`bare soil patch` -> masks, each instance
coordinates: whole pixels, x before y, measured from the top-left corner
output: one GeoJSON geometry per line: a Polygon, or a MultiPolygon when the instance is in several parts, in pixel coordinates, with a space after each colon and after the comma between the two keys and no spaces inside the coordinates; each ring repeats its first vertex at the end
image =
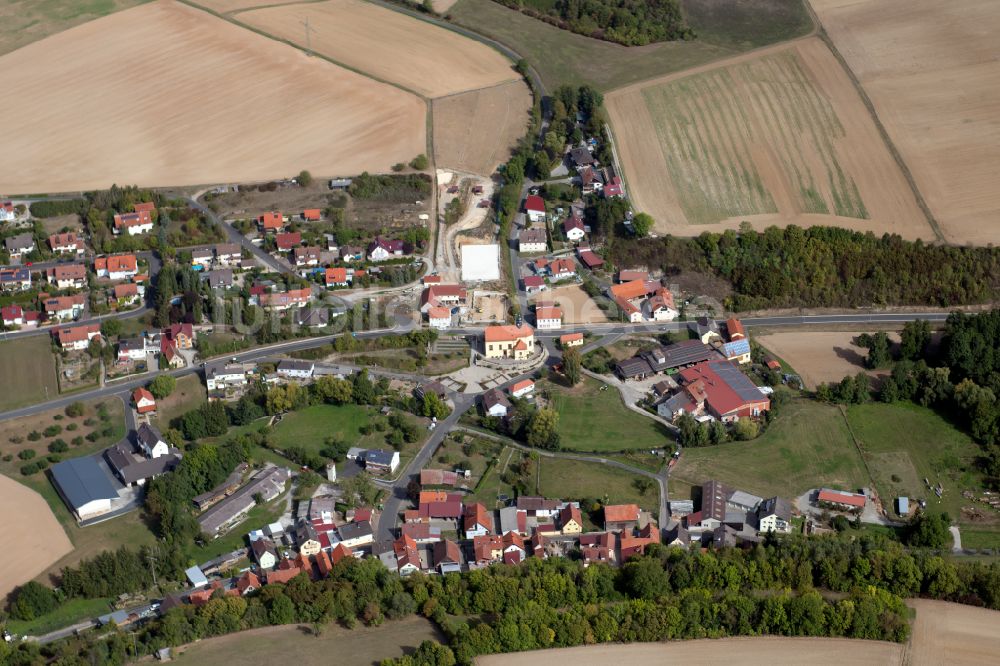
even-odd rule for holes
{"type": "Polygon", "coordinates": [[[314,51],[349,67],[429,97],[436,97],[490,86],[519,78],[508,60],[489,47],[448,30],[394,11],[359,0],[331,0],[322,2],[261,9],[239,13],[238,20],[281,38],[302,45],[305,39],[302,22],[308,18],[312,32],[311,44],[314,51]]]}
{"type": "Polygon", "coordinates": [[[506,161],[517,142],[525,133],[529,119],[528,115],[532,102],[529,89],[523,81],[512,81],[496,86],[435,99],[432,104],[435,161],[438,167],[451,169],[488,176],[493,173],[499,164],[506,161]]]}
{"type": "Polygon", "coordinates": [[[827,32],[863,86],[888,133],[912,173],[918,187],[949,242],[983,244],[1000,241],[1000,228],[994,223],[1000,213],[1000,195],[995,182],[1000,162],[1000,71],[996,64],[996,36],[1000,29],[1000,4],[992,0],[967,0],[956,3],[942,3],[931,0],[811,0],[813,6],[827,32]]]}
{"type": "Polygon", "coordinates": [[[906,180],[890,154],[851,80],[821,39],[811,37],[608,93],[608,108],[629,191],[639,208],[653,214],[660,232],[688,235],[738,226],[744,219],[757,226],[834,224],[860,230],[897,233],[908,238],[934,238],[906,180]]]}
{"type": "Polygon", "coordinates": [[[807,663],[837,666],[845,663],[868,664],[900,664],[904,646],[887,642],[844,639],[765,637],[742,638],[706,639],[657,643],[607,644],[522,652],[515,655],[490,655],[477,657],[475,663],[479,666],[507,666],[516,663],[522,666],[547,666],[553,663],[628,663],[637,666],[651,666],[665,664],[712,664],[731,663],[799,665],[803,663],[803,655],[808,654],[807,663]]]}
{"type": "Polygon", "coordinates": [[[603,323],[608,321],[607,317],[594,300],[590,298],[581,286],[573,284],[550,289],[535,295],[533,300],[553,301],[562,309],[564,324],[580,324],[603,323]]]}
{"type": "Polygon", "coordinates": [[[4,534],[6,564],[0,570],[0,598],[5,597],[17,586],[30,580],[73,549],[71,542],[43,497],[27,487],[5,476],[0,475],[0,503],[14,510],[5,511],[4,534]]]}
{"type": "Polygon", "coordinates": [[[906,651],[906,663],[911,666],[920,666],[936,664],[976,665],[994,662],[1000,652],[1000,612],[991,610],[952,603],[914,598],[907,603],[917,611],[912,630],[912,637],[906,651]]]}
{"type": "MultiPolygon", "coordinates": [[[[822,383],[837,382],[849,375],[865,372],[876,377],[879,372],[866,370],[863,364],[867,350],[853,344],[852,340],[861,333],[857,331],[839,331],[833,332],[805,331],[772,333],[754,337],[757,342],[781,358],[799,373],[806,387],[813,388],[822,383]]],[[[898,335],[891,333],[889,337],[898,343],[898,335]]]]}
{"type": "Polygon", "coordinates": [[[50,235],[62,232],[64,228],[76,232],[82,232],[83,228],[82,224],[78,215],[73,214],[42,218],[40,221],[46,233],[50,235]]]}
{"type": "Polygon", "coordinates": [[[388,170],[393,163],[405,161],[426,149],[425,104],[419,98],[336,66],[182,4],[162,0],[79,26],[0,58],[0,77],[11,90],[17,90],[18,102],[0,109],[0,142],[19,159],[0,164],[0,179],[7,192],[69,191],[107,187],[112,182],[163,186],[272,179],[308,169],[315,175],[388,170]]]}
{"type": "Polygon", "coordinates": [[[418,616],[412,616],[403,620],[387,622],[379,627],[362,627],[350,630],[331,624],[324,627],[320,636],[315,636],[309,626],[291,625],[262,628],[203,640],[179,649],[181,662],[208,666],[231,666],[235,654],[253,655],[253,663],[280,663],[294,653],[296,663],[305,666],[331,664],[331,655],[336,654],[336,663],[348,666],[369,666],[387,658],[392,658],[411,653],[425,640],[439,641],[443,639],[428,620],[418,616]]]}

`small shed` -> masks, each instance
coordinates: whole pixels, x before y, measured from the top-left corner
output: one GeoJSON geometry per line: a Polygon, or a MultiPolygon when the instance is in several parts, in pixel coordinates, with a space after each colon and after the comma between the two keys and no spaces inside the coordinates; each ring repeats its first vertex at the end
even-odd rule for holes
{"type": "Polygon", "coordinates": [[[193,566],[185,570],[185,573],[187,578],[193,587],[198,588],[204,587],[208,584],[208,580],[202,570],[197,566],[193,566]]]}
{"type": "Polygon", "coordinates": [[[898,514],[901,516],[905,516],[909,514],[909,502],[908,497],[904,496],[897,497],[897,504],[898,514]]]}

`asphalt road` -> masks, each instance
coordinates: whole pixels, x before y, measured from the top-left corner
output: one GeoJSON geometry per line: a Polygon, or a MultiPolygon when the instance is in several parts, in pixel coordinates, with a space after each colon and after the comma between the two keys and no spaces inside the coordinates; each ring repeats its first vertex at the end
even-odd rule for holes
{"type": "Polygon", "coordinates": [[[221,220],[212,210],[195,199],[189,197],[187,200],[191,206],[203,214],[225,231],[231,243],[238,244],[247,249],[265,266],[271,270],[279,273],[294,274],[295,272],[292,266],[275,258],[253,243],[245,236],[230,225],[221,220]]]}

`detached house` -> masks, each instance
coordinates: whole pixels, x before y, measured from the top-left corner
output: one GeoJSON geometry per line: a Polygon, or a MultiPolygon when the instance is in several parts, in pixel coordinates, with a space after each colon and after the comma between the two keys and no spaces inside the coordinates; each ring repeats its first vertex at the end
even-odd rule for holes
{"type": "Polygon", "coordinates": [[[452,320],[451,310],[443,306],[435,306],[428,309],[428,323],[431,328],[442,330],[450,327],[452,320]]]}
{"type": "Polygon", "coordinates": [[[374,261],[383,261],[404,255],[404,243],[400,240],[388,240],[378,237],[368,246],[367,253],[369,260],[374,261]]]}
{"type": "Polygon", "coordinates": [[[486,328],[484,332],[484,350],[486,358],[492,359],[507,358],[522,360],[530,357],[535,350],[534,330],[525,323],[520,326],[500,325],[493,325],[486,328]]]}
{"type": "Polygon", "coordinates": [[[60,289],[75,288],[80,289],[86,286],[87,282],[87,270],[85,265],[81,264],[62,264],[47,269],[46,273],[48,283],[55,286],[60,289]]]}
{"type": "Polygon", "coordinates": [[[518,251],[521,253],[544,253],[548,248],[546,230],[539,228],[534,228],[530,229],[525,229],[519,232],[518,237],[518,251]]]}
{"type": "Polygon", "coordinates": [[[262,232],[275,232],[283,228],[284,224],[284,217],[280,211],[271,211],[263,213],[263,214],[256,220],[262,232]]]}
{"type": "Polygon", "coordinates": [[[54,329],[52,333],[60,347],[64,350],[81,350],[86,349],[92,339],[100,337],[100,327],[97,323],[78,326],[54,329]]]}
{"type": "Polygon", "coordinates": [[[131,283],[115,285],[112,291],[112,296],[110,300],[119,307],[130,305],[137,303],[139,299],[139,294],[137,285],[131,283]]]}
{"type": "Polygon", "coordinates": [[[465,538],[469,539],[490,534],[493,530],[493,518],[482,503],[477,503],[466,505],[463,522],[463,526],[465,538]]]}
{"type": "Polygon", "coordinates": [[[48,319],[70,320],[76,318],[84,311],[86,299],[82,293],[72,296],[52,297],[44,299],[42,303],[44,311],[48,319]]]}
{"type": "Polygon", "coordinates": [[[296,247],[293,251],[294,264],[299,267],[319,266],[321,250],[317,247],[296,247]]]}
{"type": "Polygon", "coordinates": [[[36,248],[33,235],[30,233],[24,233],[4,239],[5,248],[12,259],[21,259],[21,257],[28,254],[36,248]]]}
{"type": "Polygon", "coordinates": [[[577,273],[575,264],[570,258],[561,258],[555,260],[548,264],[548,270],[552,279],[558,281],[575,277],[577,273]]]}
{"type": "Polygon", "coordinates": [[[276,248],[280,251],[289,251],[301,245],[302,241],[301,233],[297,232],[289,232],[285,233],[278,233],[275,237],[276,248]]]}
{"type": "Polygon", "coordinates": [[[76,233],[70,232],[51,235],[48,239],[48,244],[53,252],[59,254],[66,253],[79,255],[84,253],[85,249],[83,240],[78,237],[76,233]]]}
{"type": "Polygon", "coordinates": [[[569,241],[573,242],[577,242],[583,239],[586,235],[584,222],[580,217],[572,216],[563,222],[562,226],[564,234],[569,241]]]}
{"type": "Polygon", "coordinates": [[[0,268],[0,289],[7,291],[24,291],[31,288],[31,274],[29,269],[25,267],[17,267],[15,268],[0,268]]]}
{"type": "Polygon", "coordinates": [[[325,284],[327,288],[334,287],[344,287],[349,285],[349,281],[346,268],[340,267],[334,267],[325,269],[325,284]]]}
{"type": "Polygon", "coordinates": [[[278,293],[271,292],[260,294],[259,299],[261,307],[277,311],[282,311],[309,304],[311,297],[311,289],[307,287],[300,289],[292,289],[286,292],[278,293]]]}
{"type": "Polygon", "coordinates": [[[467,297],[467,291],[463,286],[452,284],[432,284],[424,289],[421,296],[421,303],[420,308],[421,312],[427,314],[432,307],[461,307],[465,305],[467,297]]]}
{"type": "Polygon", "coordinates": [[[506,417],[509,410],[512,406],[510,402],[502,392],[495,388],[491,388],[482,395],[482,402],[484,411],[488,416],[497,417],[506,417]]]}
{"type": "Polygon", "coordinates": [[[536,323],[538,330],[552,330],[562,328],[563,313],[561,309],[557,307],[540,307],[536,309],[536,323]]]}
{"type": "Polygon", "coordinates": [[[524,207],[525,213],[529,221],[533,223],[544,221],[546,216],[546,209],[543,199],[537,195],[528,195],[525,200],[524,207]]]}
{"type": "Polygon", "coordinates": [[[188,323],[178,323],[170,326],[162,331],[164,337],[170,340],[177,349],[189,349],[193,348],[196,337],[192,324],[188,323]]]}
{"type": "Polygon", "coordinates": [[[114,280],[124,280],[134,277],[138,273],[136,256],[132,254],[122,254],[96,258],[94,265],[96,274],[99,278],[104,277],[114,280]]]}

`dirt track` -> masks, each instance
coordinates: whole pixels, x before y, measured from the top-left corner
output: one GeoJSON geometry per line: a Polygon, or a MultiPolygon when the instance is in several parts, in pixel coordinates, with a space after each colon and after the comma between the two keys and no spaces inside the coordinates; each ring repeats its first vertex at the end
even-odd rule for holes
{"type": "Polygon", "coordinates": [[[997,64],[997,35],[1000,31],[1000,4],[994,0],[963,0],[959,2],[939,2],[935,0],[810,0],[828,34],[862,84],[887,131],[911,171],[922,194],[949,242],[983,244],[1000,241],[1000,191],[995,184],[1000,164],[1000,68],[997,64]]]}
{"type": "Polygon", "coordinates": [[[9,90],[16,90],[17,101],[0,108],[0,139],[9,158],[0,165],[0,181],[6,194],[68,191],[107,187],[114,182],[153,186],[184,185],[278,178],[308,169],[318,176],[388,170],[393,163],[408,160],[426,149],[425,103],[413,95],[338,67],[179,3],[161,0],[90,22],[0,57],[0,78],[9,90]]]}
{"type": "Polygon", "coordinates": [[[357,70],[432,98],[490,86],[519,78],[509,61],[491,48],[453,32],[391,10],[358,0],[330,0],[323,2],[270,8],[238,13],[238,20],[297,44],[305,45],[303,21],[308,17],[312,31],[312,48],[317,52],[357,70]]]}
{"type": "Polygon", "coordinates": [[[48,505],[41,495],[5,476],[0,475],[0,504],[5,507],[4,534],[4,566],[0,568],[0,598],[4,597],[18,585],[25,583],[44,571],[52,564],[74,549],[72,544],[48,505]]]}
{"type": "Polygon", "coordinates": [[[860,664],[883,665],[901,663],[903,646],[886,642],[816,638],[755,637],[693,640],[659,643],[607,644],[525,652],[514,654],[480,656],[475,659],[476,666],[549,666],[555,663],[629,664],[633,666],[659,666],[665,664],[708,665],[737,663],[800,666],[804,664],[838,666],[846,664],[860,664]]]}
{"type": "Polygon", "coordinates": [[[607,95],[609,114],[630,192],[638,208],[653,214],[660,232],[688,235],[738,226],[745,219],[755,226],[830,224],[879,233],[889,231],[911,238],[934,236],[901,172],[891,156],[846,72],[818,38],[809,38],[761,50],[682,73],[622,88],[607,95]],[[700,165],[685,148],[689,132],[711,142],[721,162],[717,167],[700,165]],[[676,115],[661,108],[675,103],[688,110],[679,130],[663,130],[676,115]],[[858,203],[845,207],[845,193],[864,204],[858,203]],[[692,218],[693,211],[703,204],[710,210],[692,218]],[[731,168],[744,175],[732,178],[731,168]],[[667,85],[671,94],[662,97],[667,85]],[[849,215],[839,209],[857,211],[849,215]]]}
{"type": "Polygon", "coordinates": [[[438,167],[490,176],[499,164],[506,161],[519,139],[524,136],[528,124],[532,98],[524,81],[512,81],[500,85],[435,99],[432,105],[435,161],[438,167]]]}

